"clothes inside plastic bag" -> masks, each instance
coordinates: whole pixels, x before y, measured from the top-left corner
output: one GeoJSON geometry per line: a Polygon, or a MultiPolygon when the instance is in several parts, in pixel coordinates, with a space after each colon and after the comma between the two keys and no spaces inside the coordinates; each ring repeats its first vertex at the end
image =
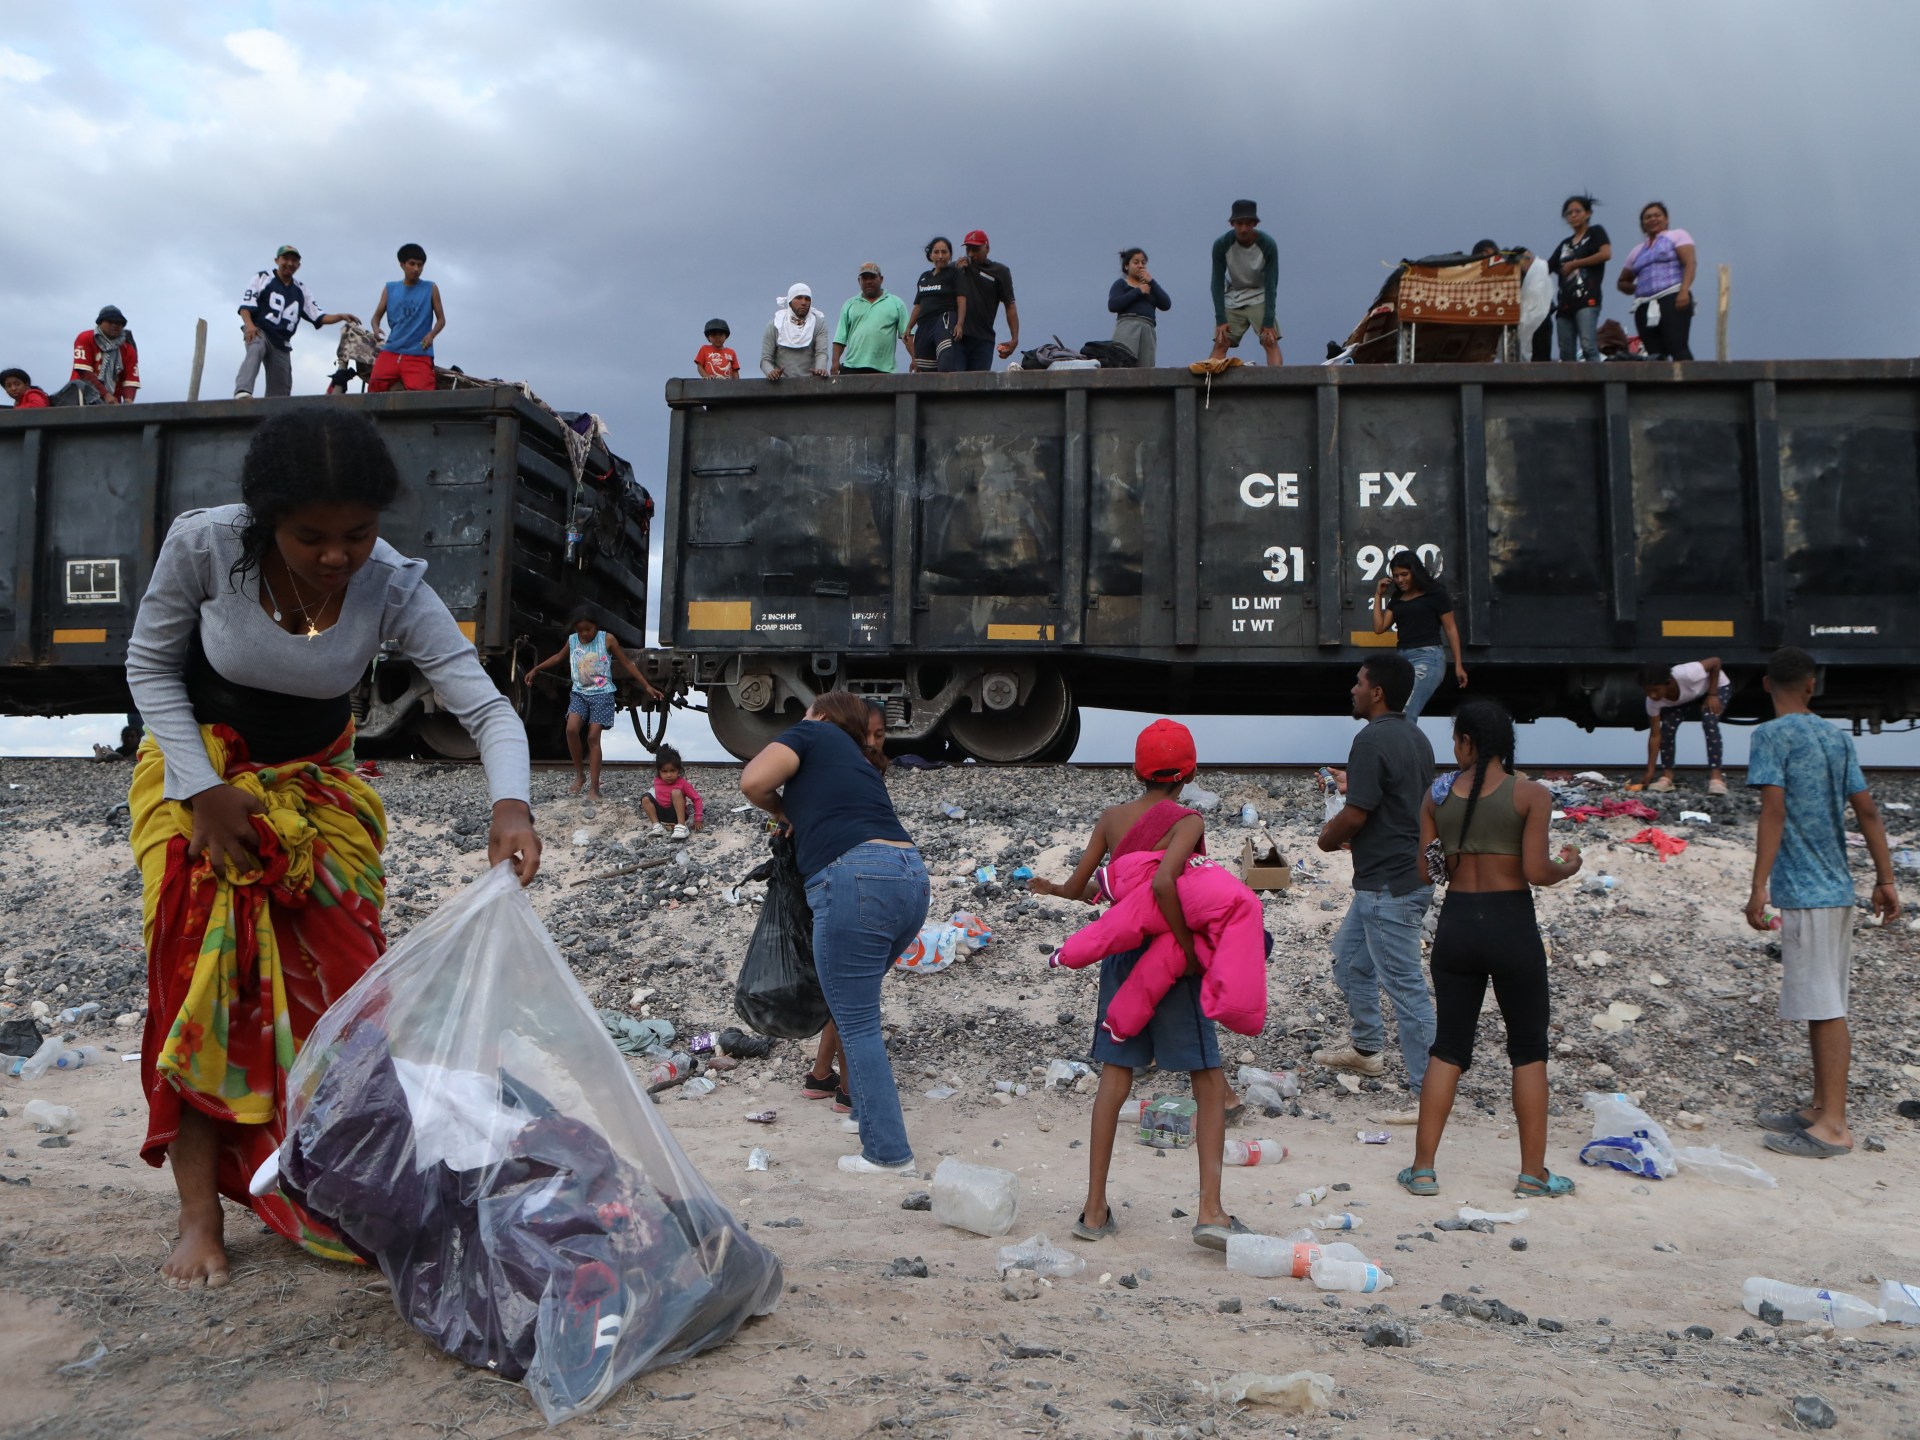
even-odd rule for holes
{"type": "Polygon", "coordinates": [[[417,927],[324,1015],[288,1076],[287,1139],[255,1180],[256,1190],[280,1186],[386,1275],[402,1317],[453,1356],[525,1383],[549,1424],[593,1409],[633,1376],[724,1342],[749,1318],[771,1312],[782,1290],[781,1264],[735,1222],[691,1165],[644,1094],[505,863],[417,927]]]}
{"type": "Polygon", "coordinates": [[[1583,1164],[1612,1167],[1651,1180],[1671,1177],[1677,1169],[1676,1151],[1664,1128],[1622,1093],[1588,1092],[1583,1098],[1583,1104],[1594,1112],[1593,1138],[1580,1150],[1579,1159],[1583,1164]]]}
{"type": "Polygon", "coordinates": [[[765,900],[749,943],[736,985],[735,1012],[742,1021],[761,1034],[803,1040],[821,1032],[831,1017],[814,963],[812,939],[813,917],[797,866],[793,839],[777,834],[769,840],[774,862],[765,900]]]}
{"type": "Polygon", "coordinates": [[[907,951],[896,959],[895,967],[924,974],[936,972],[985,947],[994,935],[989,924],[971,912],[955,912],[947,921],[925,924],[907,951]]]}

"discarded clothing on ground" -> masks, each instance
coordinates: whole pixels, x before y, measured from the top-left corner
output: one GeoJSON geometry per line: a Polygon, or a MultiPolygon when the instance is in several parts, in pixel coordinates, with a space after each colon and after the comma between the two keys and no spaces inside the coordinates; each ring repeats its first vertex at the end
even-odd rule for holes
{"type": "Polygon", "coordinates": [[[972,912],[955,912],[946,922],[934,922],[924,926],[906,951],[894,961],[897,968],[923,974],[934,973],[983,948],[994,937],[990,925],[972,912]]]}
{"type": "Polygon", "coordinates": [[[1645,820],[1658,820],[1659,812],[1642,802],[1629,799],[1606,800],[1598,805],[1572,806],[1565,810],[1566,818],[1582,824],[1589,819],[1604,819],[1622,816],[1645,820]]]}
{"type": "Polygon", "coordinates": [[[1658,853],[1662,864],[1672,856],[1682,853],[1688,847],[1688,841],[1670,835],[1656,827],[1648,827],[1630,837],[1629,844],[1648,844],[1658,853]]]}

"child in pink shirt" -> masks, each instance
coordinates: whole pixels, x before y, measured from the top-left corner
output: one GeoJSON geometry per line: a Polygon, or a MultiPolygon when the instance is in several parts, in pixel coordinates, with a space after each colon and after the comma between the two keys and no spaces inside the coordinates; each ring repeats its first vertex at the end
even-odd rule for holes
{"type": "Polygon", "coordinates": [[[700,794],[685,777],[680,754],[673,747],[663,745],[656,754],[656,770],[651,792],[641,802],[648,818],[652,822],[651,835],[658,836],[665,833],[664,815],[670,811],[674,820],[671,839],[684,842],[689,836],[688,818],[690,805],[692,829],[703,829],[703,803],[700,794]]]}

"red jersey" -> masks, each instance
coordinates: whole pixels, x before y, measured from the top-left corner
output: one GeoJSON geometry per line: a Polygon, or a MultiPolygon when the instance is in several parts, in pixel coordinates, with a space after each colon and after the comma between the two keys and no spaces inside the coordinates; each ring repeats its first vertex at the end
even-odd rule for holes
{"type": "Polygon", "coordinates": [[[13,408],[47,408],[49,404],[48,398],[44,391],[36,386],[29,386],[14,404],[13,408]]]}
{"type": "Polygon", "coordinates": [[[108,401],[128,401],[133,399],[140,384],[137,350],[131,334],[124,334],[119,350],[120,372],[117,387],[111,391],[100,381],[101,353],[96,330],[89,329],[76,337],[73,348],[73,370],[70,378],[91,384],[108,401]]]}
{"type": "Polygon", "coordinates": [[[706,378],[738,378],[740,372],[738,355],[731,348],[703,345],[696,354],[696,374],[706,378]]]}

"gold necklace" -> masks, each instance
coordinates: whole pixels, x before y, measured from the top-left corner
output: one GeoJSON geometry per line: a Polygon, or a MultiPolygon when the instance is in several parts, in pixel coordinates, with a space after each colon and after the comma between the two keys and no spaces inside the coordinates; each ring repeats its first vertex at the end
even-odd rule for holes
{"type": "MultiPolygon", "coordinates": [[[[318,637],[320,632],[313,615],[300,596],[297,580],[289,567],[288,578],[293,587],[294,603],[306,625],[305,637],[310,641],[318,637]]],[[[271,617],[277,624],[283,621],[282,610],[262,564],[261,578],[272,606],[271,617]]],[[[323,595],[321,613],[324,614],[325,599],[323,595]]]]}

